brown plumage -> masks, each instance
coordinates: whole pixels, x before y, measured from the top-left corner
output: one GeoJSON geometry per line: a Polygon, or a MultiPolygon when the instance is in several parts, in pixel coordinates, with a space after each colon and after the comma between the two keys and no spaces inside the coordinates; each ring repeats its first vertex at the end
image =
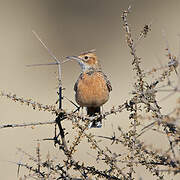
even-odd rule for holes
{"type": "MultiPolygon", "coordinates": [[[[68,58],[77,60],[80,66],[81,66],[82,72],[79,77],[74,86],[76,103],[77,102],[81,107],[86,107],[87,109],[87,115],[91,116],[95,116],[99,114],[101,114],[100,109],[100,107],[108,101],[109,97],[109,93],[112,89],[110,82],[107,78],[107,76],[103,73],[101,69],[95,53],[96,52],[89,52],[83,53],[77,57],[76,56],[68,57],[68,58]]],[[[101,122],[102,118],[100,117],[89,126],[92,127],[101,127],[101,122]]]]}

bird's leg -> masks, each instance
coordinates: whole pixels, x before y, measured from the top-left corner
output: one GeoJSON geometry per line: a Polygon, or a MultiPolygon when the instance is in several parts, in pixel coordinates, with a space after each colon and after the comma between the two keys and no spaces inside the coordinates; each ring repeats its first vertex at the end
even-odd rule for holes
{"type": "Polygon", "coordinates": [[[103,114],[104,110],[103,105],[101,106],[100,115],[103,114]]]}
{"type": "MultiPolygon", "coordinates": [[[[103,105],[100,112],[101,117],[104,112],[104,110],[103,105]]],[[[105,121],[100,122],[103,123],[104,128],[105,126],[105,121]]]]}
{"type": "Polygon", "coordinates": [[[82,120],[86,119],[84,117],[84,113],[83,109],[85,108],[81,107],[81,116],[82,120]]]}
{"type": "Polygon", "coordinates": [[[101,128],[102,126],[102,116],[101,118],[103,111],[103,106],[101,106],[100,109],[99,113],[100,117],[98,118],[96,122],[96,126],[97,128],[101,128]]]}

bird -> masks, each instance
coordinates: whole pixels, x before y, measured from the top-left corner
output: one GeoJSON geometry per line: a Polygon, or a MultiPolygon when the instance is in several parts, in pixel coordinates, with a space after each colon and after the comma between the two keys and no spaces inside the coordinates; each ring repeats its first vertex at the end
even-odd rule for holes
{"type": "MultiPolygon", "coordinates": [[[[107,77],[103,72],[100,65],[99,61],[96,55],[96,51],[95,50],[92,50],[81,53],[79,56],[69,56],[67,57],[68,59],[77,61],[81,68],[81,72],[74,86],[75,95],[75,99],[77,103],[78,103],[81,108],[86,107],[87,111],[87,115],[90,117],[95,117],[93,116],[101,115],[101,106],[105,104],[108,100],[109,98],[109,94],[112,90],[112,87],[110,82],[107,77]]],[[[102,127],[102,116],[98,116],[97,120],[94,120],[89,124],[89,128],[98,128],[102,127]]]]}

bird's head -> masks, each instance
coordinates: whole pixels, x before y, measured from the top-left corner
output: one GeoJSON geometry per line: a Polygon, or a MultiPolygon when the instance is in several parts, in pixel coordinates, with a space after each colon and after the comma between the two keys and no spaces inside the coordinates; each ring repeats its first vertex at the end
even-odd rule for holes
{"type": "Polygon", "coordinates": [[[67,58],[72,60],[76,60],[79,64],[83,72],[85,72],[91,70],[96,70],[100,69],[100,68],[97,58],[95,51],[91,51],[93,50],[86,52],[82,53],[78,56],[68,56],[67,58]]]}

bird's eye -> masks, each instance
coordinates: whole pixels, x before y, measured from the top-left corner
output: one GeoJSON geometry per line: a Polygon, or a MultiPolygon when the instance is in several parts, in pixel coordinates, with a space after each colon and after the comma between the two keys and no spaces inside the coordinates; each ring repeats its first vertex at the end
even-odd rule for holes
{"type": "Polygon", "coordinates": [[[88,58],[88,56],[85,56],[84,59],[87,60],[88,58]]]}

